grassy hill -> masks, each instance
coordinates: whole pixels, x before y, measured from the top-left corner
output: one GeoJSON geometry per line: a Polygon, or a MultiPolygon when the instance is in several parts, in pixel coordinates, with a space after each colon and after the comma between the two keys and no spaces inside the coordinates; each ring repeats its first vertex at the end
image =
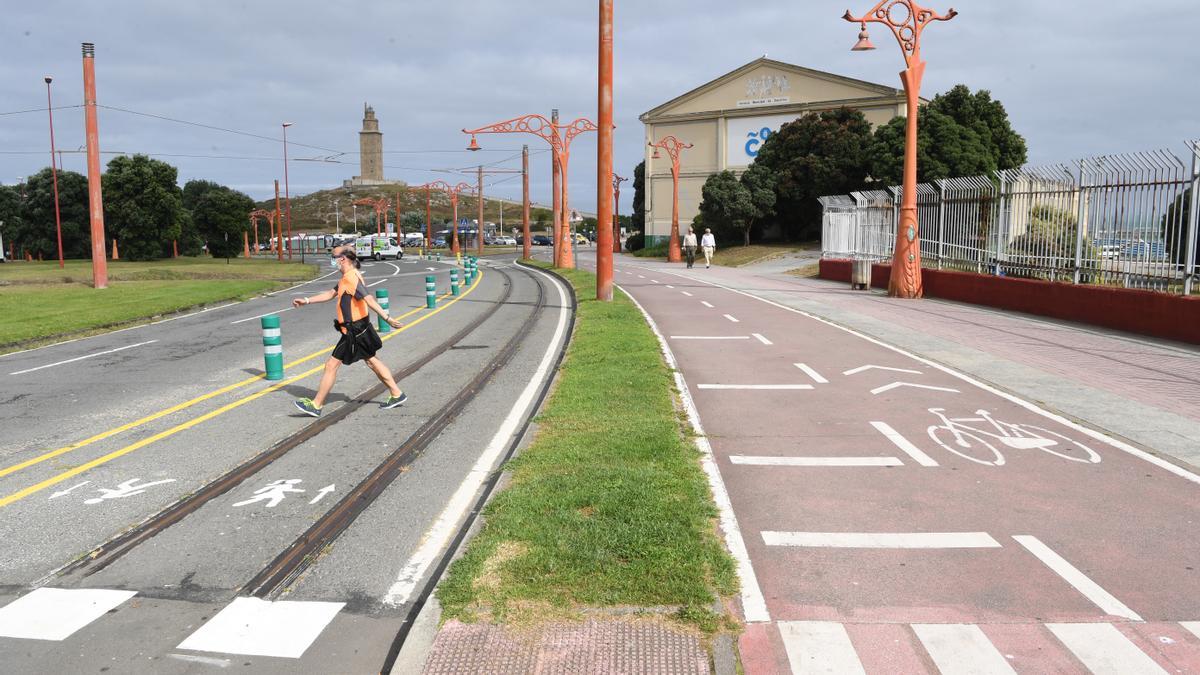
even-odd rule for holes
{"type": "MultiPolygon", "coordinates": [[[[425,217],[425,194],[423,190],[411,189],[402,184],[382,186],[358,186],[351,188],[335,188],[302,195],[294,195],[291,200],[293,232],[334,232],[336,220],[335,215],[339,211],[342,232],[351,231],[354,212],[353,201],[364,198],[377,199],[384,196],[391,202],[385,222],[396,222],[395,204],[399,198],[401,214],[416,213],[423,224],[425,217]]],[[[432,196],[432,217],[435,224],[452,218],[450,198],[443,193],[434,192],[432,196]]],[[[361,205],[357,207],[358,231],[374,230],[374,211],[372,207],[361,205]]],[[[474,219],[477,215],[478,203],[473,196],[463,195],[459,200],[459,218],[474,219]]],[[[520,205],[506,200],[503,204],[505,227],[520,223],[520,205]]],[[[485,194],[484,221],[500,222],[501,200],[488,199],[485,194]]],[[[531,208],[531,224],[536,223],[542,214],[546,223],[550,222],[550,213],[547,209],[531,208]]],[[[274,210],[274,200],[258,202],[258,208],[274,210]]],[[[281,196],[281,210],[285,206],[281,196]]]]}

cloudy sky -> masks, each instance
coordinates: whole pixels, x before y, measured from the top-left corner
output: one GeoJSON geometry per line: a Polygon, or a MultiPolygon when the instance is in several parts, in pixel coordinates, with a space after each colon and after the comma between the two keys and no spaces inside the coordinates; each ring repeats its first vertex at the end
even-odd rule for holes
{"type": "MultiPolygon", "coordinates": [[[[290,182],[293,194],[331,187],[358,172],[357,137],[364,102],[371,102],[382,124],[387,176],[419,184],[481,161],[518,169],[521,143],[530,144],[534,200],[549,201],[549,158],[544,142],[533,136],[481,136],[486,153],[467,154],[461,129],[557,107],[565,119],[596,116],[596,2],[580,0],[510,2],[460,0],[359,3],[300,0],[177,2],[118,0],[99,2],[43,0],[6,6],[0,38],[0,183],[9,184],[49,164],[44,75],[54,76],[56,142],[59,150],[78,151],[84,143],[80,42],[95,42],[99,103],[116,109],[100,110],[101,148],[106,151],[152,153],[180,168],[180,181],[207,177],[264,199],[281,172],[280,122],[294,122],[289,132],[290,182]],[[154,115],[241,132],[233,133],[144,116],[154,115]],[[343,163],[305,161],[334,156],[343,163]]],[[[1192,20],[1198,0],[1151,0],[1122,4],[1065,0],[958,0],[959,18],[927,29],[923,45],[928,66],[923,93],[927,98],[958,83],[989,90],[1007,106],[1016,129],[1028,139],[1031,163],[1066,161],[1082,156],[1159,148],[1183,154],[1183,140],[1200,137],[1200,81],[1192,20]]],[[[625,176],[642,157],[640,113],[761,56],[897,87],[900,51],[881,30],[874,30],[877,52],[850,53],[858,28],[840,20],[848,0],[757,0],[745,2],[702,0],[616,0],[616,168],[625,176]]],[[[595,139],[587,133],[572,146],[571,203],[591,211],[595,206],[595,139]]],[[[520,182],[501,173],[488,192],[519,199],[520,182]]],[[[63,168],[84,172],[84,155],[66,153],[63,168]]],[[[871,0],[852,0],[855,13],[869,10],[871,0]]],[[[622,193],[622,212],[628,212],[632,190],[622,193]]]]}

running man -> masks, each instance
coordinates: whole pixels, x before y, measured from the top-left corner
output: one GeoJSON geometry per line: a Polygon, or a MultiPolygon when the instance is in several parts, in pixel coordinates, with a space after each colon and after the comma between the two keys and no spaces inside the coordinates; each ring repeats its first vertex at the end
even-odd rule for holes
{"type": "Polygon", "coordinates": [[[333,248],[330,259],[343,275],[335,288],[313,296],[298,298],[292,301],[296,308],[314,303],[338,299],[335,327],[342,335],[325,365],[317,394],[313,399],[303,398],[295,401],[295,406],[302,412],[313,417],[319,417],[324,403],[335,381],[340,365],[363,360],[390,392],[390,396],[380,407],[386,409],[396,408],[406,401],[407,397],[398,387],[390,371],[375,354],[383,345],[370,321],[368,308],[375,312],[394,328],[400,328],[403,324],[386,313],[368,292],[360,270],[361,264],[353,249],[349,247],[333,248]]]}

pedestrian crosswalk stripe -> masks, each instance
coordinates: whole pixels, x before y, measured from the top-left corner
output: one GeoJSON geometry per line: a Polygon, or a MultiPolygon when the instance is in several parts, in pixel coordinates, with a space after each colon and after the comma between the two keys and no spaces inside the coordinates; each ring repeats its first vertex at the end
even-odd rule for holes
{"type": "Polygon", "coordinates": [[[1200,638],[1200,622],[1181,622],[1181,626],[1193,634],[1200,638]]]}
{"type": "Polygon", "coordinates": [[[179,645],[180,649],[220,653],[269,656],[288,658],[300,658],[342,608],[345,603],[294,601],[272,602],[256,598],[239,597],[179,645]]]}
{"type": "Polygon", "coordinates": [[[1047,628],[1095,675],[1166,675],[1163,669],[1111,624],[1099,623],[1047,624],[1047,628]]]}
{"type": "Polygon", "coordinates": [[[967,624],[918,624],[911,626],[927,652],[943,675],[973,674],[980,675],[1015,675],[1015,671],[978,626],[967,624]]]}
{"type": "Polygon", "coordinates": [[[89,589],[71,589],[39,588],[21,597],[0,609],[0,637],[61,641],[136,595],[136,591],[89,589]]]}
{"type": "Polygon", "coordinates": [[[849,675],[866,674],[843,624],[834,622],[804,621],[800,622],[779,622],[779,629],[791,668],[793,673],[833,673],[849,675]]]}

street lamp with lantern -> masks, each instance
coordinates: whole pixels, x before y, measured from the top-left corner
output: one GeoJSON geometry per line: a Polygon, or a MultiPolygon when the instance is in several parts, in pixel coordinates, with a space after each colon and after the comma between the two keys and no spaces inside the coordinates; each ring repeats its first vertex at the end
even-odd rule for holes
{"type": "Polygon", "coordinates": [[[65,266],[62,241],[61,222],[57,177],[57,169],[55,157],[55,144],[53,118],[50,86],[53,78],[47,75],[43,78],[46,85],[49,120],[52,177],[56,224],[57,250],[60,269],[65,266]]]}
{"type": "Polygon", "coordinates": [[[621,250],[619,216],[619,206],[620,184],[629,180],[628,178],[619,176],[614,172],[612,181],[613,185],[614,200],[613,223],[613,253],[620,253],[621,250]]]}
{"type": "Polygon", "coordinates": [[[916,200],[917,184],[917,166],[918,122],[920,87],[926,64],[921,57],[920,38],[925,26],[934,21],[949,21],[958,14],[952,7],[943,15],[923,7],[910,0],[881,0],[870,12],[861,17],[855,17],[848,9],[843,17],[847,21],[861,24],[859,39],[851,51],[867,51],[875,49],[868,36],[867,22],[883,24],[891,30],[903,52],[906,68],[900,75],[906,94],[906,135],[902,201],[888,291],[889,297],[920,298],[923,293],[921,271],[919,229],[916,200]]]}
{"type": "Polygon", "coordinates": [[[679,234],[679,198],[680,150],[693,148],[692,144],[679,141],[675,136],[669,135],[657,142],[648,142],[648,146],[654,148],[651,159],[661,159],[660,149],[666,150],[671,161],[671,169],[673,185],[672,215],[670,236],[668,246],[668,262],[681,262],[682,258],[679,234]]]}
{"type": "Polygon", "coordinates": [[[287,144],[286,129],[294,123],[284,121],[282,124],[283,134],[283,151],[285,182],[285,201],[288,241],[287,246],[288,258],[291,259],[292,255],[292,222],[290,208],[290,188],[288,178],[287,144]]]}

